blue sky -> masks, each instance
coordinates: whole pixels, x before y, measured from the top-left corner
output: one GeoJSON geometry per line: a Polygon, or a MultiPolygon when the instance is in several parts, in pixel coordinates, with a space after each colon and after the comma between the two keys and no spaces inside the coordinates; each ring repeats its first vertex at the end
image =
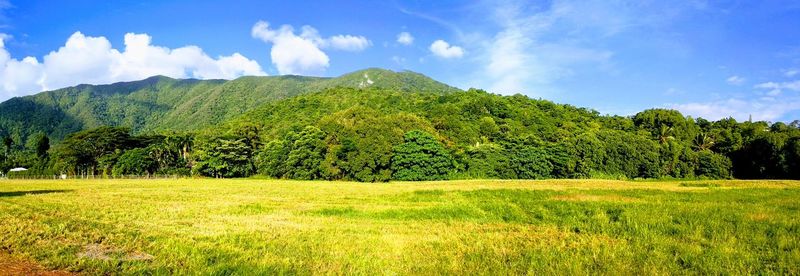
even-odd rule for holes
{"type": "Polygon", "coordinates": [[[461,88],[478,87],[498,94],[521,94],[596,109],[602,113],[628,115],[650,107],[675,108],[688,115],[714,119],[732,116],[743,121],[751,115],[755,120],[788,121],[800,119],[800,1],[635,1],[595,0],[515,1],[54,1],[0,1],[0,65],[0,100],[81,83],[106,83],[139,79],[155,74],[200,78],[233,78],[243,75],[296,74],[334,76],[369,67],[416,71],[461,88]]]}

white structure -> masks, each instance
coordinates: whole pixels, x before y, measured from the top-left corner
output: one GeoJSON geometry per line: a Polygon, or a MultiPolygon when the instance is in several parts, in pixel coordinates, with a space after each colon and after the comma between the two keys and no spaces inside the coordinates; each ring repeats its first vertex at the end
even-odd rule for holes
{"type": "Polygon", "coordinates": [[[16,172],[27,171],[28,169],[20,167],[16,168],[14,168],[9,170],[9,172],[16,172]]]}

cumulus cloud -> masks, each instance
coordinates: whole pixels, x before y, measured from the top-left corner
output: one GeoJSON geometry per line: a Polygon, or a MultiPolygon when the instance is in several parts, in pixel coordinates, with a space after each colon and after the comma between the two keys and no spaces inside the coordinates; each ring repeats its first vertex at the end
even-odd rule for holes
{"type": "Polygon", "coordinates": [[[726,82],[732,85],[741,85],[746,81],[745,78],[738,76],[734,75],[726,79],[726,82]]]}
{"type": "Polygon", "coordinates": [[[272,43],[271,56],[272,63],[276,66],[280,74],[311,74],[323,72],[329,65],[329,57],[318,47],[319,43],[315,43],[309,33],[304,32],[299,36],[294,34],[294,30],[291,26],[285,25],[279,29],[275,30],[270,29],[268,22],[260,21],[252,27],[252,36],[265,42],[272,43]]]}
{"type": "Polygon", "coordinates": [[[404,45],[409,45],[413,44],[414,40],[414,38],[410,33],[406,32],[402,32],[397,35],[397,42],[404,45]]]}
{"type": "Polygon", "coordinates": [[[289,25],[284,25],[277,29],[272,29],[267,21],[258,21],[252,28],[251,33],[253,37],[272,44],[270,55],[272,62],[276,67],[280,74],[319,74],[325,71],[329,65],[330,59],[322,49],[330,48],[335,50],[339,50],[356,52],[364,50],[372,45],[371,41],[362,36],[344,35],[337,35],[327,38],[321,37],[316,29],[310,26],[303,26],[300,33],[296,34],[294,28],[289,25]]]}
{"type": "Polygon", "coordinates": [[[774,121],[779,119],[789,112],[800,110],[800,99],[796,98],[784,99],[778,100],[772,97],[760,97],[762,98],[748,100],[742,99],[731,99],[697,103],[675,104],[666,105],[667,107],[678,110],[685,114],[712,120],[717,120],[725,118],[732,117],[739,121],[743,121],[748,120],[752,115],[752,119],[758,121],[774,121]]]}
{"type": "MultiPolygon", "coordinates": [[[[266,75],[256,61],[247,58],[238,53],[228,56],[221,56],[215,59],[209,56],[196,46],[187,46],[174,49],[152,45],[150,35],[129,33],[124,36],[125,50],[121,51],[115,49],[105,37],[93,37],[77,32],[68,38],[64,46],[44,56],[41,62],[36,57],[26,57],[21,60],[14,59],[6,49],[4,42],[0,42],[0,83],[2,87],[0,99],[6,99],[12,97],[84,83],[96,84],[137,80],[156,75],[163,75],[175,78],[230,79],[245,75],[266,75]]],[[[7,36],[0,36],[0,41],[7,40],[7,36]]]]}
{"type": "Polygon", "coordinates": [[[451,45],[447,42],[443,40],[436,40],[431,44],[429,49],[434,55],[439,57],[448,59],[453,58],[460,58],[464,55],[464,51],[460,46],[451,45]]]}

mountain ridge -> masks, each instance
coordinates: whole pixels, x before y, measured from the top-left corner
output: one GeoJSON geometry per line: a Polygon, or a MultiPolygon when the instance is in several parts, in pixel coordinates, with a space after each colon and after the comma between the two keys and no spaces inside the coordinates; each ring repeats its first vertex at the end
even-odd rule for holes
{"type": "Polygon", "coordinates": [[[24,143],[32,134],[45,133],[57,141],[73,132],[105,125],[130,127],[134,133],[171,130],[178,131],[191,131],[214,125],[235,117],[266,103],[299,95],[337,87],[363,88],[367,86],[402,91],[420,91],[428,93],[449,93],[461,90],[412,71],[394,71],[377,68],[368,68],[333,77],[319,77],[292,75],[264,76],[244,76],[230,80],[176,79],[160,75],[153,76],[140,80],[98,85],[82,84],[11,99],[0,103],[0,135],[10,136],[18,143],[24,143]]]}

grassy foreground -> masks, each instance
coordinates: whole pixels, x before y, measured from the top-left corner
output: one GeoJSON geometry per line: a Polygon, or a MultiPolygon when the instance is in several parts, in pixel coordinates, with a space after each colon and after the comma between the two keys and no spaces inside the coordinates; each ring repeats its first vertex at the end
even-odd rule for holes
{"type": "Polygon", "coordinates": [[[633,182],[593,180],[507,181],[459,181],[385,184],[251,180],[128,180],[0,181],[0,253],[41,264],[47,268],[94,274],[139,273],[172,274],[337,273],[374,274],[515,274],[532,272],[552,274],[601,273],[611,274],[726,273],[744,274],[757,273],[800,274],[800,181],[715,181],[633,182]]]}

